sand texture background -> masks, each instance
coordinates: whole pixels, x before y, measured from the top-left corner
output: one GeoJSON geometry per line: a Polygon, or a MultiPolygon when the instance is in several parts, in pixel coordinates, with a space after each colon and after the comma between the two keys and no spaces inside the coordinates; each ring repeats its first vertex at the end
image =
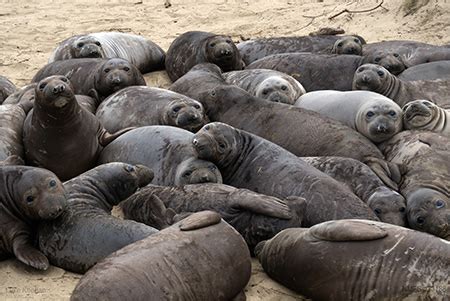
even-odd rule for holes
{"type": "MultiPolygon", "coordinates": [[[[60,41],[77,34],[102,31],[119,31],[143,35],[167,50],[170,44],[179,34],[191,30],[200,30],[230,35],[235,42],[258,37],[305,35],[322,27],[342,28],[348,33],[357,33],[370,42],[392,39],[408,39],[440,45],[450,43],[450,0],[385,0],[380,8],[364,13],[344,13],[330,20],[329,18],[345,9],[352,11],[373,8],[382,1],[305,1],[287,0],[253,1],[221,0],[203,1],[170,0],[171,7],[165,8],[165,0],[100,1],[60,1],[0,0],[0,74],[7,77],[20,87],[28,83],[37,71],[46,63],[51,52],[60,41]]],[[[35,271],[11,259],[0,263],[0,300],[67,300],[80,277],[53,266],[46,272],[35,271]]],[[[268,279],[254,259],[252,278],[247,288],[248,300],[302,300],[299,296],[268,279]]],[[[147,84],[166,88],[169,83],[164,71],[146,75],[147,84]]]]}

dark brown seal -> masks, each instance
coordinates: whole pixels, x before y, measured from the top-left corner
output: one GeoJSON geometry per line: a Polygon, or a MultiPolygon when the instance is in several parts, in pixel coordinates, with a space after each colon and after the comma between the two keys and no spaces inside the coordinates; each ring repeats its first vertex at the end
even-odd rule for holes
{"type": "Polygon", "coordinates": [[[450,294],[448,275],[450,252],[449,242],[430,235],[393,225],[365,220],[340,220],[327,222],[308,228],[296,228],[284,230],[270,240],[257,246],[258,257],[265,271],[269,276],[283,285],[314,300],[445,300],[450,294]]]}
{"type": "Polygon", "coordinates": [[[17,90],[16,86],[7,78],[3,76],[0,75],[0,104],[2,104],[7,97],[12,94],[17,90]]]}
{"type": "Polygon", "coordinates": [[[126,247],[116,252],[98,264],[82,278],[74,290],[71,301],[102,299],[111,300],[245,300],[244,289],[251,276],[251,263],[249,251],[242,237],[216,213],[211,211],[203,211],[192,215],[178,223],[158,233],[126,247]]]}
{"type": "Polygon", "coordinates": [[[47,170],[39,168],[23,166],[0,166],[0,184],[2,188],[0,192],[0,260],[12,255],[25,264],[41,270],[45,270],[50,266],[47,257],[33,245],[34,236],[38,222],[42,220],[49,220],[57,218],[63,211],[67,204],[65,192],[62,184],[55,174],[47,170]]]}
{"type": "Polygon", "coordinates": [[[197,64],[209,62],[215,64],[221,68],[223,72],[234,70],[239,70],[243,69],[244,65],[238,50],[230,37],[201,31],[189,31],[177,37],[172,43],[168,49],[165,64],[167,73],[173,82],[186,73],[197,64]]]}

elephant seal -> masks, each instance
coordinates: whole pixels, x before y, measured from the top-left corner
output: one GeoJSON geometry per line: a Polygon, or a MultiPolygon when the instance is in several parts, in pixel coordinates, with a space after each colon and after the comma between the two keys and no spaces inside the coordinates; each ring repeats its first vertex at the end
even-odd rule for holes
{"type": "Polygon", "coordinates": [[[23,125],[26,117],[26,113],[21,105],[5,104],[0,105],[0,160],[4,160],[9,157],[14,155],[24,159],[24,151],[22,139],[23,125]]]}
{"type": "Polygon", "coordinates": [[[393,100],[402,107],[411,101],[418,99],[427,99],[444,108],[450,108],[450,100],[447,98],[450,93],[450,79],[423,81],[404,81],[398,78],[381,66],[370,64],[365,64],[358,68],[354,75],[353,84],[353,90],[366,90],[379,93],[393,100]]]}
{"type": "Polygon", "coordinates": [[[272,278],[283,285],[313,300],[445,300],[450,294],[450,286],[448,280],[448,273],[450,253],[449,242],[430,235],[394,225],[364,220],[340,220],[327,222],[308,228],[295,228],[283,230],[269,241],[261,242],[257,247],[258,258],[265,272],[272,278]]]}
{"type": "Polygon", "coordinates": [[[430,80],[443,79],[450,79],[450,61],[438,61],[416,65],[407,69],[397,76],[398,78],[404,81],[430,80]]]}
{"type": "Polygon", "coordinates": [[[406,104],[403,108],[403,122],[405,129],[412,130],[423,130],[430,131],[443,134],[449,137],[450,135],[450,127],[449,123],[450,119],[450,111],[442,108],[427,100],[415,100],[406,104]]]}
{"type": "Polygon", "coordinates": [[[131,86],[123,89],[111,95],[101,103],[97,110],[96,115],[106,130],[113,132],[129,127],[134,127],[154,125],[168,125],[182,128],[190,131],[195,132],[205,124],[209,122],[208,118],[201,103],[193,99],[178,93],[163,89],[144,86],[131,86]]]}
{"type": "MultiPolygon", "coordinates": [[[[391,71],[399,70],[404,71],[404,64],[400,60],[396,61],[390,60],[381,60],[375,63],[375,58],[371,56],[345,55],[329,54],[303,53],[286,53],[284,54],[271,55],[254,62],[246,67],[246,69],[271,69],[285,73],[293,77],[302,84],[306,91],[327,90],[333,90],[348,91],[352,89],[352,82],[355,71],[362,65],[367,63],[382,64],[391,71]]],[[[388,58],[388,53],[384,55],[388,58]]]]}
{"type": "Polygon", "coordinates": [[[175,39],[170,46],[167,52],[165,63],[166,69],[170,79],[174,81],[185,74],[193,67],[198,64],[207,62],[216,64],[224,71],[239,70],[243,69],[245,65],[238,50],[230,37],[222,35],[217,35],[212,33],[199,31],[190,31],[182,34],[175,39]]]}
{"type": "Polygon", "coordinates": [[[17,90],[16,86],[8,79],[5,77],[0,75],[0,104],[2,104],[7,97],[12,94],[17,90]]]}
{"type": "Polygon", "coordinates": [[[245,300],[244,289],[251,276],[251,258],[247,247],[242,237],[216,213],[211,211],[203,211],[192,215],[174,225],[140,241],[126,247],[114,253],[100,262],[83,277],[75,288],[71,297],[71,301],[100,299],[119,300],[245,300]]]}
{"type": "Polygon", "coordinates": [[[338,181],[344,184],[357,196],[368,205],[382,222],[403,226],[407,226],[406,213],[406,202],[404,197],[396,191],[388,188],[368,166],[354,159],[339,157],[302,157],[302,160],[338,181]]]}
{"type": "Polygon", "coordinates": [[[403,172],[403,176],[399,191],[406,198],[407,208],[407,215],[409,226],[416,230],[427,232],[450,241],[450,193],[449,189],[450,185],[450,166],[448,160],[450,153],[450,138],[432,132],[424,131],[403,131],[384,143],[380,144],[380,148],[385,154],[387,159],[402,166],[403,172]]]}
{"type": "Polygon", "coordinates": [[[379,177],[390,187],[396,189],[401,176],[397,166],[386,161],[377,147],[366,138],[352,129],[338,122],[322,116],[317,113],[306,110],[268,101],[251,96],[245,91],[237,87],[225,84],[218,67],[211,64],[202,64],[195,67],[172,85],[170,89],[198,100],[204,105],[207,114],[211,121],[217,121],[226,123],[232,126],[259,136],[279,145],[297,156],[337,156],[354,158],[370,166],[379,177]]]}
{"type": "MultiPolygon", "coordinates": [[[[277,198],[260,194],[244,189],[238,189],[228,185],[213,183],[202,183],[204,184],[185,185],[181,187],[173,187],[149,185],[141,189],[119,205],[123,212],[125,218],[141,222],[159,229],[164,228],[171,224],[166,220],[161,222],[154,217],[167,214],[163,208],[168,208],[178,215],[206,210],[211,210],[219,213],[221,217],[241,234],[252,252],[257,243],[263,240],[271,238],[277,233],[285,228],[300,227],[302,222],[306,203],[304,199],[297,197],[291,197],[284,201],[277,198]],[[157,214],[159,210],[163,210],[161,214],[157,214]]],[[[171,215],[167,215],[170,221],[171,215]]]]}
{"type": "Polygon", "coordinates": [[[67,180],[84,172],[95,166],[97,158],[102,148],[129,128],[110,135],[101,125],[95,116],[80,106],[76,100],[71,82],[65,76],[51,76],[40,81],[35,89],[35,99],[34,108],[27,116],[23,129],[23,142],[25,149],[25,157],[27,162],[32,165],[43,167],[52,171],[63,181],[67,180]]]}
{"type": "Polygon", "coordinates": [[[157,232],[154,228],[132,221],[122,220],[109,214],[113,207],[131,195],[140,187],[147,185],[152,179],[152,171],[144,166],[135,166],[117,162],[98,166],[63,184],[67,193],[68,203],[66,211],[57,218],[51,221],[41,222],[38,229],[39,248],[49,259],[52,264],[61,268],[78,273],[84,273],[97,262],[117,250],[127,245],[157,232]]]}
{"type": "Polygon", "coordinates": [[[295,106],[316,112],[320,114],[336,120],[356,130],[373,142],[378,143],[387,140],[402,130],[402,117],[403,111],[395,102],[388,98],[377,93],[366,91],[334,91],[318,91],[310,92],[302,96],[296,101],[295,106]]]}
{"type": "Polygon", "coordinates": [[[358,37],[354,36],[344,36],[335,42],[331,50],[332,55],[333,54],[347,54],[358,55],[362,55],[362,45],[361,41],[358,37]]]}
{"type": "Polygon", "coordinates": [[[48,64],[55,61],[79,58],[121,58],[126,60],[138,68],[140,72],[144,73],[164,69],[165,52],[157,44],[141,36],[127,33],[115,32],[97,32],[84,35],[77,35],[62,41],[52,53],[49,59],[48,64]]]}
{"type": "Polygon", "coordinates": [[[72,59],[61,61],[56,61],[41,68],[33,78],[31,82],[37,82],[49,76],[56,75],[64,75],[68,77],[73,85],[75,94],[87,95],[92,97],[97,100],[101,101],[110,95],[119,90],[129,86],[145,86],[146,84],[142,75],[136,67],[127,61],[119,58],[107,59],[97,59],[89,58],[87,59],[72,59]]]}
{"type": "Polygon", "coordinates": [[[168,126],[145,126],[129,131],[104,148],[98,160],[99,163],[116,162],[126,162],[132,164],[142,164],[152,169],[154,174],[153,184],[169,186],[211,182],[222,183],[222,177],[219,170],[213,163],[200,160],[196,158],[196,153],[191,143],[194,134],[188,131],[179,128],[168,126]]]}
{"type": "Polygon", "coordinates": [[[206,125],[194,135],[192,142],[198,154],[198,158],[210,161],[218,166],[222,174],[224,183],[239,188],[249,189],[256,192],[281,198],[292,196],[300,196],[307,201],[303,223],[304,226],[309,226],[332,219],[359,218],[379,220],[367,205],[343,185],[327,175],[314,168],[296,156],[277,145],[260,137],[219,122],[214,122],[206,125]]]}
{"type": "Polygon", "coordinates": [[[252,69],[250,70],[232,71],[225,73],[222,75],[226,82],[237,86],[247,91],[253,96],[271,101],[289,104],[294,104],[297,99],[306,92],[302,85],[292,77],[281,72],[265,69],[252,69]]]}
{"type": "Polygon", "coordinates": [[[44,220],[51,220],[56,218],[62,213],[66,206],[67,202],[64,187],[54,173],[44,169],[26,166],[0,166],[0,184],[2,188],[0,192],[0,260],[13,255],[20,261],[27,265],[40,270],[45,270],[50,266],[47,257],[33,245],[33,241],[36,228],[39,221],[44,220]]]}

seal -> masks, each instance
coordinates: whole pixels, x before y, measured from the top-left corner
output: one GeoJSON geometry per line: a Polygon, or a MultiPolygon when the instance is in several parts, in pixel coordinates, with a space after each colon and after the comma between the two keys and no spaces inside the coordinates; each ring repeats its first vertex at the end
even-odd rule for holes
{"type": "Polygon", "coordinates": [[[193,99],[178,93],[163,89],[144,86],[133,86],[122,89],[110,96],[101,103],[97,110],[96,115],[107,131],[114,132],[129,127],[136,127],[154,125],[168,125],[182,128],[192,132],[195,132],[205,124],[209,122],[208,118],[201,103],[193,99]]]}
{"type": "Polygon", "coordinates": [[[169,224],[174,213],[181,215],[206,210],[216,211],[227,222],[242,235],[252,253],[256,244],[263,240],[269,239],[283,229],[294,227],[301,227],[306,203],[304,199],[297,197],[291,197],[284,201],[277,198],[260,194],[244,189],[238,189],[228,185],[212,183],[188,185],[180,187],[173,187],[149,185],[141,189],[124,201],[119,204],[124,214],[124,218],[138,221],[159,229],[166,228],[169,224]],[[166,214],[167,219],[162,222],[154,217],[166,214]],[[167,214],[166,207],[173,212],[172,216],[167,214]]]}
{"type": "Polygon", "coordinates": [[[353,84],[353,90],[367,90],[379,93],[393,100],[402,107],[411,101],[419,99],[427,99],[444,108],[450,108],[450,101],[447,96],[450,95],[450,79],[423,81],[404,81],[398,78],[381,66],[370,64],[365,64],[358,68],[354,75],[353,84]]]}
{"type": "Polygon", "coordinates": [[[306,206],[303,225],[309,226],[332,219],[359,218],[379,220],[368,206],[343,185],[327,175],[314,168],[296,156],[277,145],[257,136],[219,122],[214,122],[206,125],[194,135],[192,142],[198,154],[198,158],[213,162],[218,166],[222,174],[224,183],[235,187],[248,189],[256,192],[281,198],[285,198],[289,196],[298,196],[306,199],[306,206]]]}
{"type": "Polygon", "coordinates": [[[368,166],[354,159],[339,157],[301,157],[304,161],[314,167],[347,186],[352,192],[368,205],[382,222],[403,226],[407,226],[406,215],[406,202],[403,196],[396,191],[388,188],[368,166]]]}
{"type": "Polygon", "coordinates": [[[25,112],[21,105],[5,104],[0,105],[0,160],[4,160],[11,156],[17,156],[24,159],[24,150],[22,140],[22,136],[23,126],[26,116],[25,112]]]}
{"type": "Polygon", "coordinates": [[[7,78],[3,76],[0,75],[0,104],[2,104],[7,97],[12,94],[17,90],[16,86],[7,78]]]}
{"type": "Polygon", "coordinates": [[[182,34],[175,39],[171,44],[167,52],[165,63],[166,70],[170,79],[174,81],[185,74],[193,67],[198,64],[207,62],[215,64],[220,67],[223,71],[239,70],[243,69],[245,65],[242,60],[239,52],[235,45],[229,36],[219,35],[207,32],[197,31],[190,31],[182,34]]]}
{"type": "Polygon", "coordinates": [[[251,258],[247,247],[242,237],[216,213],[211,211],[203,211],[192,215],[178,223],[138,242],[121,249],[99,263],[84,276],[75,288],[71,297],[71,301],[84,300],[92,300],[92,298],[143,300],[162,300],[166,299],[177,300],[187,299],[194,300],[245,300],[244,289],[251,276],[251,258]],[[111,282],[116,284],[111,288],[111,282]]]}
{"type": "Polygon", "coordinates": [[[95,116],[79,105],[75,97],[71,83],[65,76],[51,76],[40,81],[35,89],[35,102],[34,109],[28,114],[23,127],[23,142],[25,149],[25,158],[28,164],[46,168],[52,171],[63,181],[70,179],[94,167],[101,149],[129,128],[110,135],[101,125],[95,116]]]}
{"type": "Polygon", "coordinates": [[[332,55],[333,54],[347,54],[358,55],[362,55],[362,45],[361,41],[358,37],[354,36],[344,36],[335,42],[331,50],[332,55]]]}
{"type": "Polygon", "coordinates": [[[40,270],[45,270],[50,266],[47,257],[33,245],[33,241],[36,228],[39,221],[55,219],[62,213],[67,204],[67,200],[63,186],[54,173],[44,169],[26,166],[3,166],[0,166],[0,184],[2,188],[0,192],[0,259],[14,255],[18,260],[27,265],[40,270]]]}
{"type": "Polygon", "coordinates": [[[233,71],[222,74],[223,77],[227,83],[235,85],[245,90],[254,96],[271,101],[289,104],[294,104],[297,99],[306,92],[302,85],[292,77],[281,72],[265,69],[250,69],[252,70],[233,71]]]}
{"type": "Polygon", "coordinates": [[[39,223],[38,234],[39,248],[49,259],[52,264],[61,268],[78,273],[84,273],[96,263],[113,252],[127,245],[157,232],[156,229],[137,222],[119,219],[110,214],[112,207],[131,195],[140,187],[147,185],[152,180],[152,172],[144,166],[135,166],[118,162],[98,166],[63,184],[67,194],[68,205],[66,211],[54,220],[39,223]]]}
{"type": "Polygon", "coordinates": [[[398,78],[404,81],[430,80],[443,79],[450,79],[450,61],[437,61],[435,62],[426,63],[413,66],[407,69],[397,76],[398,78]]]}
{"type": "Polygon", "coordinates": [[[313,300],[331,300],[350,300],[445,300],[450,292],[450,286],[448,282],[448,259],[450,255],[449,243],[434,236],[394,225],[366,220],[340,220],[327,222],[308,228],[295,228],[283,230],[269,241],[261,242],[257,247],[258,258],[265,272],[273,279],[285,286],[313,300]],[[350,276],[342,278],[342,274],[350,276]]]}
{"type": "Polygon", "coordinates": [[[164,69],[165,52],[155,43],[141,36],[127,33],[115,32],[98,32],[87,34],[74,36],[62,41],[52,53],[47,63],[51,63],[55,61],[79,58],[121,58],[126,60],[138,68],[140,72],[144,73],[164,69]]]}
{"type": "Polygon", "coordinates": [[[119,58],[107,59],[95,59],[90,58],[86,59],[72,59],[61,61],[56,61],[41,68],[33,78],[31,82],[38,82],[49,76],[56,75],[64,75],[68,77],[73,85],[75,94],[79,94],[91,96],[95,99],[100,101],[104,99],[108,96],[119,90],[129,86],[145,86],[146,84],[142,75],[136,67],[127,61],[119,58]]]}
{"type": "Polygon", "coordinates": [[[403,108],[403,120],[404,128],[410,130],[424,130],[439,133],[448,137],[450,134],[450,125],[447,123],[450,119],[450,114],[449,110],[444,109],[427,100],[415,100],[406,104],[403,108]]]}
{"type": "Polygon", "coordinates": [[[403,111],[395,102],[388,98],[377,93],[366,91],[314,91],[301,96],[296,102],[294,106],[313,111],[338,121],[356,130],[373,142],[378,143],[387,140],[402,130],[402,117],[403,111]]]}
{"type": "Polygon", "coordinates": [[[152,169],[154,174],[153,184],[169,186],[211,182],[222,183],[222,177],[217,167],[212,163],[197,159],[195,151],[191,143],[194,134],[188,131],[179,128],[168,126],[145,126],[129,131],[105,147],[100,155],[98,163],[117,162],[126,162],[132,164],[142,164],[152,169]]]}

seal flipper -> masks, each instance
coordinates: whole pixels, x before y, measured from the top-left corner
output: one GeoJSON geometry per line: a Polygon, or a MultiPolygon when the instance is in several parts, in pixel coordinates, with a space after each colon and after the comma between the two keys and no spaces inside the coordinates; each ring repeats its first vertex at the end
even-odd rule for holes
{"type": "Polygon", "coordinates": [[[402,177],[402,172],[400,166],[394,163],[389,162],[379,158],[373,157],[368,157],[362,162],[370,167],[381,180],[390,188],[398,191],[398,185],[401,181],[402,177]]]}
{"type": "Polygon", "coordinates": [[[40,270],[47,270],[49,266],[49,262],[46,256],[41,252],[26,241],[26,238],[22,237],[18,237],[14,239],[13,248],[13,252],[16,258],[20,261],[27,265],[40,270]]]}
{"type": "Polygon", "coordinates": [[[99,131],[98,137],[99,141],[99,144],[104,147],[106,146],[117,138],[121,135],[127,132],[136,128],[137,127],[130,127],[123,129],[116,132],[112,134],[106,131],[106,129],[102,128],[99,131]]]}
{"type": "Polygon", "coordinates": [[[210,226],[216,224],[218,224],[221,220],[221,216],[217,213],[213,211],[203,211],[191,215],[180,222],[179,227],[181,231],[189,231],[198,229],[210,226]]]}
{"type": "Polygon", "coordinates": [[[361,241],[374,240],[386,237],[389,233],[374,223],[364,220],[334,220],[315,225],[309,229],[309,233],[314,237],[321,240],[330,241],[361,241]]]}

